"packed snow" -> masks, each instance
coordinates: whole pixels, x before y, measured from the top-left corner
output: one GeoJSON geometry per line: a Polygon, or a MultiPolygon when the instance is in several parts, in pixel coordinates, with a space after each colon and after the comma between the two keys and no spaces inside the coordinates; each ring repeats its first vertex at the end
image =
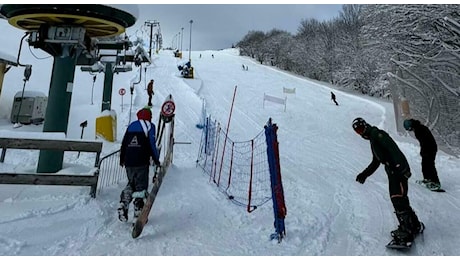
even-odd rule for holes
{"type": "MultiPolygon", "coordinates": [[[[136,239],[131,238],[131,222],[123,223],[116,218],[119,195],[126,182],[102,189],[94,200],[89,196],[89,187],[0,185],[0,256],[128,255],[179,256],[303,256],[408,255],[419,256],[460,255],[460,183],[458,179],[460,159],[440,151],[437,156],[436,164],[445,193],[434,193],[416,184],[415,180],[422,179],[418,141],[406,134],[399,135],[396,130],[392,102],[341,91],[333,86],[293,75],[238,55],[237,48],[217,51],[191,52],[191,59],[195,74],[194,79],[183,79],[176,65],[183,61],[175,59],[172,51],[163,50],[153,56],[153,61],[130,97],[129,84],[139,74],[136,67],[132,72],[115,74],[113,87],[112,108],[117,114],[117,140],[113,143],[104,141],[103,154],[117,150],[129,120],[134,120],[136,111],[147,104],[148,97],[145,88],[150,79],[154,79],[153,122],[157,121],[161,103],[171,93],[176,104],[175,141],[188,143],[175,145],[173,162],[163,182],[143,233],[136,239]],[[274,218],[271,200],[251,213],[244,208],[231,203],[196,164],[202,131],[195,126],[201,119],[203,101],[206,105],[206,113],[225,125],[228,121],[235,85],[237,90],[228,135],[235,141],[247,141],[259,133],[270,118],[277,124],[282,176],[287,214],[285,221],[287,235],[280,243],[268,239],[274,231],[274,218]],[[413,171],[409,184],[410,204],[426,227],[424,234],[416,238],[413,248],[408,251],[397,251],[384,248],[390,239],[390,231],[398,226],[389,197],[387,177],[382,165],[362,186],[354,179],[371,161],[370,143],[354,133],[350,123],[357,117],[362,117],[370,123],[389,132],[406,156],[413,171]],[[285,112],[283,105],[263,100],[264,94],[287,99],[285,112]],[[283,94],[283,87],[297,89],[295,94],[283,94]],[[336,94],[338,107],[330,99],[331,90],[336,94]],[[117,92],[124,87],[128,93],[122,98],[117,92]],[[244,63],[249,70],[241,69],[244,63]]],[[[93,76],[76,68],[67,138],[79,140],[82,130],[79,124],[88,119],[88,127],[84,129],[83,139],[95,140],[95,118],[101,115],[103,74],[98,74],[94,89],[94,104],[90,105],[93,76]]],[[[22,89],[23,67],[14,67],[6,74],[0,100],[0,136],[16,137],[31,131],[40,137],[42,125],[25,125],[15,129],[9,120],[13,96],[22,89]]],[[[4,163],[0,163],[0,172],[34,172],[38,158],[38,151],[8,150],[4,163]]],[[[24,60],[33,64],[33,73],[25,89],[48,93],[52,59],[38,60],[24,54],[24,60]]],[[[66,153],[63,172],[78,172],[79,167],[93,166],[94,158],[91,154],[79,157],[66,153]]],[[[188,61],[188,53],[184,52],[184,59],[188,61]]]]}

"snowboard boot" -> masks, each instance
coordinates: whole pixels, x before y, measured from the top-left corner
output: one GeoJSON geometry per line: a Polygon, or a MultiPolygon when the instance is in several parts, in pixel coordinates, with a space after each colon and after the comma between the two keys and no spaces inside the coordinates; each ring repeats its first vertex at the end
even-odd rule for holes
{"type": "Polygon", "coordinates": [[[429,182],[425,184],[428,189],[433,190],[439,190],[441,187],[440,183],[430,182],[429,182]]]}
{"type": "Polygon", "coordinates": [[[130,185],[128,184],[122,191],[120,195],[120,202],[124,203],[126,206],[127,207],[131,202],[133,198],[133,191],[130,185]]]}
{"type": "Polygon", "coordinates": [[[399,223],[398,229],[391,232],[392,237],[397,241],[406,242],[412,242],[417,234],[423,232],[424,226],[418,219],[414,211],[411,208],[410,210],[397,212],[396,213],[399,223]]]}
{"type": "Polygon", "coordinates": [[[423,184],[427,184],[427,183],[431,182],[431,181],[427,179],[423,179],[423,180],[418,181],[423,184]]]}
{"type": "Polygon", "coordinates": [[[132,197],[133,195],[134,200],[133,205],[134,203],[134,224],[137,220],[137,219],[140,215],[144,206],[144,200],[147,198],[148,194],[146,190],[141,190],[143,191],[139,191],[133,192],[132,197]]]}
{"type": "Polygon", "coordinates": [[[411,210],[411,212],[409,214],[409,219],[410,217],[409,224],[411,232],[415,238],[418,234],[423,233],[423,231],[425,227],[423,223],[419,221],[418,217],[417,216],[413,210],[411,210]]]}
{"type": "Polygon", "coordinates": [[[137,220],[137,219],[140,215],[142,211],[144,204],[144,200],[141,198],[136,198],[134,201],[134,219],[137,220]]]}
{"type": "Polygon", "coordinates": [[[394,246],[399,246],[410,247],[412,244],[413,239],[413,235],[408,232],[399,226],[397,230],[391,231],[391,235],[393,239],[389,244],[389,245],[394,246]]]}
{"type": "Polygon", "coordinates": [[[118,212],[118,216],[119,220],[123,222],[127,222],[128,220],[128,205],[122,202],[121,201],[117,210],[118,212]]]}

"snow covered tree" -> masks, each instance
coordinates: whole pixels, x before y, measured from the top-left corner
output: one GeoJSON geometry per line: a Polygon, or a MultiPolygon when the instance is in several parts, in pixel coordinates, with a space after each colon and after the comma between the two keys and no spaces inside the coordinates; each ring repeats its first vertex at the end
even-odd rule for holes
{"type": "Polygon", "coordinates": [[[460,5],[395,4],[370,4],[368,5],[345,5],[337,18],[321,22],[315,19],[306,19],[301,21],[297,34],[292,36],[287,33],[275,29],[266,34],[262,32],[249,32],[240,43],[241,54],[250,56],[262,63],[265,62],[307,77],[355,89],[365,94],[387,96],[390,91],[395,101],[404,96],[410,101],[411,115],[423,121],[449,146],[460,147],[460,5]]]}
{"type": "Polygon", "coordinates": [[[315,79],[320,80],[322,77],[324,63],[322,54],[324,53],[324,49],[321,42],[321,22],[315,19],[310,19],[306,20],[302,20],[296,37],[298,42],[302,47],[303,51],[298,58],[305,62],[298,62],[302,67],[303,71],[302,75],[315,79]]]}
{"type": "Polygon", "coordinates": [[[262,54],[260,53],[261,45],[265,39],[265,33],[261,31],[249,31],[240,42],[237,43],[237,47],[241,48],[240,49],[240,54],[249,56],[252,58],[256,59],[262,54]]]}
{"type": "Polygon", "coordinates": [[[397,93],[393,93],[408,99],[411,106],[411,115],[420,119],[437,133],[438,138],[444,140],[446,144],[460,146],[460,65],[459,44],[460,28],[459,24],[460,18],[460,5],[428,5],[410,4],[408,5],[373,5],[367,6],[367,38],[379,41],[379,47],[391,56],[389,60],[392,67],[388,74],[392,80],[392,84],[396,86],[397,93]]]}
{"type": "Polygon", "coordinates": [[[263,45],[263,49],[266,54],[266,61],[270,61],[270,65],[285,68],[285,64],[287,63],[286,57],[288,55],[291,44],[290,43],[292,39],[292,35],[288,32],[276,29],[273,29],[266,34],[266,39],[263,45]]]}
{"type": "Polygon", "coordinates": [[[379,71],[379,59],[376,59],[371,50],[374,48],[378,52],[378,48],[373,47],[362,35],[361,30],[364,25],[364,21],[362,15],[362,5],[344,5],[339,17],[335,21],[337,28],[335,36],[337,39],[337,45],[336,49],[339,66],[334,72],[333,82],[344,87],[350,87],[363,93],[372,95],[377,91],[371,87],[378,85],[376,82],[381,74],[386,74],[379,71]]]}

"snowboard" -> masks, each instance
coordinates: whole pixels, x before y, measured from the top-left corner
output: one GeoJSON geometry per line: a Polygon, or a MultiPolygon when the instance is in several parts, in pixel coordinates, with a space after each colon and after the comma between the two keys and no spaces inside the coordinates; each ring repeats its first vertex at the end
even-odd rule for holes
{"type": "Polygon", "coordinates": [[[156,167],[155,171],[157,171],[156,173],[156,177],[151,190],[147,198],[141,213],[133,224],[132,235],[133,239],[139,237],[142,232],[144,227],[148,220],[148,217],[155,199],[160,187],[164,176],[167,170],[163,167],[156,167]]]}
{"type": "Polygon", "coordinates": [[[423,182],[423,180],[416,180],[415,182],[420,185],[426,188],[431,191],[436,192],[447,192],[443,189],[441,188],[432,189],[434,188],[430,188],[426,185],[429,183],[423,182]]]}
{"type": "Polygon", "coordinates": [[[386,248],[393,249],[401,250],[410,249],[412,245],[412,242],[407,242],[402,244],[398,243],[394,240],[391,240],[386,246],[386,248]]]}

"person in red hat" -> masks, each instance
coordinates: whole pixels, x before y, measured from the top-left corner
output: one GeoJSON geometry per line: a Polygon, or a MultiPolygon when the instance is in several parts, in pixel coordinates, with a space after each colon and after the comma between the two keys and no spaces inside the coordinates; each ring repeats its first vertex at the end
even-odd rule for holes
{"type": "Polygon", "coordinates": [[[128,183],[120,195],[120,202],[118,210],[120,221],[126,222],[128,219],[128,213],[129,205],[134,198],[134,219],[137,219],[144,205],[144,201],[147,197],[148,193],[150,157],[152,158],[155,165],[160,166],[159,153],[156,146],[155,133],[155,125],[151,122],[152,116],[151,110],[147,108],[143,108],[137,112],[137,120],[131,123],[128,127],[123,138],[120,151],[120,165],[126,169],[128,183]]]}

